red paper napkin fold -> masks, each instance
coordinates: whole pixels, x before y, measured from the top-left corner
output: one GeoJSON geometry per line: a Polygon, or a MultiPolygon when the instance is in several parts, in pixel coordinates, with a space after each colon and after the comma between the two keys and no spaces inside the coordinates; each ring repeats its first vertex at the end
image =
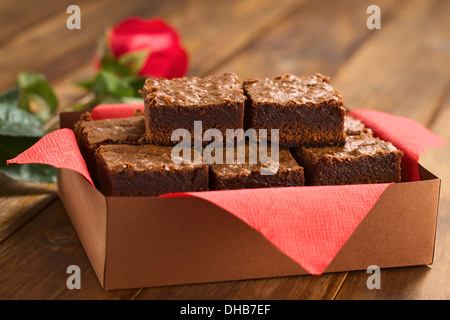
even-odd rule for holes
{"type": "Polygon", "coordinates": [[[75,135],[72,130],[66,128],[54,131],[40,139],[40,140],[31,147],[13,159],[7,161],[7,164],[15,163],[19,164],[32,163],[38,163],[50,165],[59,168],[66,168],[78,172],[84,177],[93,185],[93,183],[85,162],[78,147],[75,135]]]}
{"type": "MultiPolygon", "coordinates": [[[[298,263],[310,274],[321,274],[333,259],[370,210],[389,184],[363,185],[277,188],[198,192],[169,194],[161,197],[197,197],[210,202],[228,211],[258,231],[281,251],[298,263]]],[[[442,139],[419,124],[407,118],[393,116],[383,112],[368,110],[356,110],[351,112],[354,117],[363,120],[380,138],[390,141],[405,153],[404,169],[408,181],[419,180],[418,161],[421,153],[427,148],[446,144],[442,139]]],[[[32,147],[7,163],[44,163],[60,168],[67,168],[80,173],[92,184],[85,162],[80,153],[73,130],[60,129],[44,137],[32,147]]],[[[103,105],[96,107],[92,112],[93,119],[100,119],[132,116],[135,109],[143,109],[143,104],[103,105]]]]}
{"type": "Polygon", "coordinates": [[[350,185],[344,186],[296,187],[199,192],[168,194],[160,197],[174,197],[187,196],[200,198],[209,201],[231,213],[258,231],[279,250],[298,263],[311,274],[320,276],[367,214],[389,184],[377,184],[375,185],[350,185]]]}

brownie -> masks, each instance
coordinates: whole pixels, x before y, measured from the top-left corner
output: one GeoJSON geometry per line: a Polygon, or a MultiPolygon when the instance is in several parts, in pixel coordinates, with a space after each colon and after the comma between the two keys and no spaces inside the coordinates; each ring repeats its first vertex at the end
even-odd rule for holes
{"type": "Polygon", "coordinates": [[[317,148],[311,147],[302,147],[293,149],[293,154],[298,163],[304,167],[305,172],[306,185],[330,185],[361,184],[380,183],[401,182],[401,159],[404,154],[390,143],[368,135],[363,134],[358,136],[347,136],[345,146],[338,146],[317,148]]]}
{"type": "Polygon", "coordinates": [[[318,146],[341,145],[345,142],[344,121],[345,110],[341,96],[329,83],[329,79],[319,74],[312,76],[299,77],[288,74],[271,78],[252,79],[244,81],[243,88],[247,97],[245,113],[245,127],[257,129],[279,129],[279,144],[286,147],[303,146],[318,146]]]}
{"type": "Polygon", "coordinates": [[[179,142],[171,140],[173,130],[181,128],[188,130],[191,137],[191,143],[194,144],[194,121],[202,121],[202,136],[205,131],[212,128],[219,129],[225,140],[226,134],[226,129],[243,129],[244,106],[245,98],[238,77],[232,73],[226,73],[221,75],[215,76],[184,78],[177,78],[169,80],[161,78],[157,79],[147,79],[141,92],[145,102],[146,124],[146,139],[149,144],[166,145],[173,145],[179,142]]]}
{"type": "Polygon", "coordinates": [[[373,135],[373,131],[369,128],[366,127],[364,123],[360,120],[356,119],[349,115],[346,115],[344,120],[344,124],[345,134],[348,135],[360,135],[364,134],[369,135],[373,135]]]}
{"type": "MultiPolygon", "coordinates": [[[[149,145],[103,145],[96,150],[95,155],[97,162],[97,166],[99,185],[99,189],[107,196],[136,196],[140,197],[157,196],[164,194],[175,192],[204,191],[208,189],[208,166],[202,161],[199,163],[192,162],[188,164],[183,163],[179,164],[173,163],[171,153],[173,147],[149,145]]],[[[190,149],[194,155],[194,149],[190,149]]]]}
{"type": "MultiPolygon", "coordinates": [[[[235,149],[234,163],[230,164],[210,164],[210,189],[215,190],[259,188],[279,187],[304,186],[304,172],[302,167],[298,165],[288,149],[280,148],[278,161],[271,169],[270,162],[266,165],[262,164],[257,153],[255,153],[258,161],[250,160],[248,145],[245,151],[245,163],[238,163],[237,156],[239,149],[235,149]],[[265,166],[267,170],[263,175],[262,170],[265,166]]],[[[268,156],[271,150],[268,146],[268,156]]]]}
{"type": "Polygon", "coordinates": [[[89,172],[95,181],[96,175],[96,163],[94,155],[97,148],[102,145],[113,144],[130,144],[135,145],[140,144],[139,140],[145,135],[145,119],[143,114],[139,115],[138,111],[134,117],[106,119],[102,120],[92,120],[90,113],[87,112],[82,115],[80,120],[75,124],[74,129],[80,150],[86,162],[89,172]]]}

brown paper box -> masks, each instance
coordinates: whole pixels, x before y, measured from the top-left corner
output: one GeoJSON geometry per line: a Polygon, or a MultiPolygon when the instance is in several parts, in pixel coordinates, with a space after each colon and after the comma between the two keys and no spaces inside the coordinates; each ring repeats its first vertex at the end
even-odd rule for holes
{"type": "MultiPolygon", "coordinates": [[[[193,197],[179,198],[144,198],[106,197],[91,185],[79,173],[60,168],[58,180],[59,194],[76,231],[102,287],[108,290],[260,278],[307,274],[303,268],[280,251],[258,232],[231,214],[207,201],[193,197]]],[[[433,260],[440,185],[441,180],[420,166],[421,181],[392,184],[387,188],[324,272],[363,270],[375,264],[381,268],[432,264],[433,260]]],[[[60,124],[61,128],[72,128],[81,113],[62,113],[60,124]]]]}

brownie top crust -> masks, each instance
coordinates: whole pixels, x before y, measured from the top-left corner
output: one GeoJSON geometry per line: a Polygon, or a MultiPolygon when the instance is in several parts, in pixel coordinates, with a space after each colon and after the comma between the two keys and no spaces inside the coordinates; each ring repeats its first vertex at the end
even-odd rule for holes
{"type": "MultiPolygon", "coordinates": [[[[245,163],[241,164],[237,163],[236,151],[235,154],[235,160],[233,164],[216,164],[214,163],[210,165],[211,169],[218,175],[241,174],[250,174],[251,172],[260,171],[264,167],[268,168],[272,165],[278,165],[278,168],[284,170],[295,169],[299,169],[301,168],[291,154],[288,149],[280,149],[278,163],[270,162],[266,164],[262,164],[259,160],[257,163],[250,163],[249,158],[249,152],[247,147],[245,155],[245,163]]],[[[268,149],[268,156],[271,155],[269,147],[268,149]]]]}
{"type": "Polygon", "coordinates": [[[347,114],[344,118],[344,127],[346,135],[359,135],[364,134],[373,135],[373,131],[369,128],[367,128],[363,122],[348,115],[347,114]]]}
{"type": "Polygon", "coordinates": [[[390,142],[385,141],[365,134],[357,136],[347,136],[345,146],[334,146],[319,148],[303,148],[304,151],[313,153],[315,158],[329,157],[344,158],[356,158],[361,156],[374,155],[382,153],[396,153],[401,156],[404,154],[399,150],[390,142]]]}
{"type": "Polygon", "coordinates": [[[100,144],[109,143],[131,143],[135,142],[137,144],[139,139],[141,139],[145,133],[145,119],[143,115],[124,118],[116,118],[92,121],[89,113],[84,113],[79,122],[75,124],[75,132],[78,136],[87,135],[88,142],[93,146],[97,148],[100,144]]]}
{"type": "MultiPolygon", "coordinates": [[[[149,145],[105,145],[98,148],[96,152],[96,157],[101,156],[111,171],[120,172],[129,169],[136,172],[140,172],[160,170],[164,171],[177,170],[185,168],[191,168],[204,165],[203,163],[197,164],[193,162],[186,164],[185,163],[175,164],[171,158],[172,147],[149,145]]],[[[196,150],[192,149],[192,156],[196,150]]]]}
{"type": "Polygon", "coordinates": [[[238,76],[232,73],[225,73],[221,75],[209,76],[201,78],[197,77],[187,78],[177,78],[169,80],[164,78],[152,79],[147,79],[141,93],[145,99],[153,105],[158,106],[196,106],[213,105],[233,103],[242,103],[246,100],[238,76]]]}
{"type": "Polygon", "coordinates": [[[312,76],[307,76],[299,77],[288,74],[281,76],[277,76],[272,79],[268,78],[254,79],[245,80],[243,85],[246,92],[254,103],[275,103],[283,105],[288,103],[309,104],[316,104],[321,102],[334,100],[341,103],[342,99],[341,94],[334,89],[329,83],[329,78],[319,74],[312,76]]]}

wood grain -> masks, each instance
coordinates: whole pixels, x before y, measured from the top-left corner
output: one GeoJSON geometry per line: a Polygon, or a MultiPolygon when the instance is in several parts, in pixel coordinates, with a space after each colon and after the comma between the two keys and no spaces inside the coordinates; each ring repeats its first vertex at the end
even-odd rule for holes
{"type": "Polygon", "coordinates": [[[50,0],[44,0],[39,2],[28,0],[24,0],[19,2],[3,1],[0,4],[0,11],[2,13],[2,28],[0,28],[0,42],[2,46],[6,45],[8,41],[12,40],[16,34],[30,28],[55,14],[57,11],[65,12],[64,4],[55,4],[55,2],[50,0]]]}
{"type": "Polygon", "coordinates": [[[35,218],[13,235],[0,246],[0,297],[5,300],[26,299],[132,299],[138,290],[126,290],[105,292],[100,286],[94,272],[76,235],[61,202],[57,200],[45,209],[35,218]],[[71,265],[77,265],[81,272],[81,290],[69,290],[65,284],[69,275],[66,268],[71,265]]]}
{"type": "Polygon", "coordinates": [[[35,216],[44,208],[57,198],[55,184],[32,183],[16,181],[2,174],[0,176],[0,205],[0,245],[10,235],[35,216]]]}
{"type": "MultiPolygon", "coordinates": [[[[331,1],[309,1],[302,9],[293,13],[261,37],[249,43],[245,50],[234,56],[228,61],[217,68],[214,72],[223,72],[232,71],[237,73],[241,78],[268,77],[286,73],[301,75],[313,74],[318,72],[331,76],[334,84],[334,75],[339,67],[357,50],[361,44],[373,37],[375,33],[366,27],[366,20],[368,16],[366,10],[371,1],[353,1],[349,0],[331,1]]],[[[383,9],[383,26],[389,24],[392,16],[401,8],[402,1],[376,1],[383,9]]]]}
{"type": "Polygon", "coordinates": [[[450,83],[449,75],[450,71],[450,48],[448,44],[450,40],[450,20],[446,17],[450,9],[450,3],[446,1],[407,1],[388,25],[384,24],[380,30],[376,30],[374,35],[347,60],[340,67],[333,79],[333,84],[341,91],[346,105],[353,109],[362,108],[382,110],[393,114],[406,116],[426,125],[433,118],[437,105],[441,102],[450,83]]]}
{"type": "Polygon", "coordinates": [[[262,0],[234,1],[223,2],[195,1],[187,2],[176,9],[180,10],[167,17],[180,31],[191,56],[191,67],[188,74],[195,76],[202,76],[217,72],[217,65],[228,59],[257,39],[259,39],[289,16],[301,9],[305,2],[304,0],[290,0],[277,2],[262,0]],[[183,12],[182,16],[178,12],[183,12]]]}
{"type": "Polygon", "coordinates": [[[309,300],[328,300],[332,299],[339,288],[341,282],[345,277],[345,273],[327,274],[319,277],[313,276],[278,277],[279,278],[261,279],[201,284],[155,288],[144,288],[136,297],[137,300],[206,300],[309,300]]]}

